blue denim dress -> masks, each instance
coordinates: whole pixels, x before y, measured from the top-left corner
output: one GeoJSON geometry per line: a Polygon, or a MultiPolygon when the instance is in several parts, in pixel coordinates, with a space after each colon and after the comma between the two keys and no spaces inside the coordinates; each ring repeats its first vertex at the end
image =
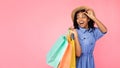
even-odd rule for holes
{"type": "Polygon", "coordinates": [[[96,27],[95,28],[95,29],[90,28],[89,30],[79,27],[79,29],[77,29],[79,39],[80,45],[81,43],[82,52],[81,56],[76,58],[76,68],[95,68],[94,61],[93,53],[95,45],[95,42],[105,34],[103,33],[96,27]]]}

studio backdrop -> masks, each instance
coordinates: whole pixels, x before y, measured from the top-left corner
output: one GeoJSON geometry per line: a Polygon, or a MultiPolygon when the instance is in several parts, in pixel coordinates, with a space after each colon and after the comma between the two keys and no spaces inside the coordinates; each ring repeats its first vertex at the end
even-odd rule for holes
{"type": "Polygon", "coordinates": [[[105,24],[108,29],[108,31],[106,35],[98,40],[95,47],[94,52],[95,64],[96,68],[120,68],[120,53],[119,55],[120,49],[120,1],[118,0],[1,0],[0,3],[0,68],[52,68],[46,64],[46,56],[48,52],[52,46],[59,37],[59,36],[67,32],[68,27],[72,26],[71,13],[73,9],[79,6],[85,5],[90,7],[94,9],[96,16],[101,22],[105,24]]]}

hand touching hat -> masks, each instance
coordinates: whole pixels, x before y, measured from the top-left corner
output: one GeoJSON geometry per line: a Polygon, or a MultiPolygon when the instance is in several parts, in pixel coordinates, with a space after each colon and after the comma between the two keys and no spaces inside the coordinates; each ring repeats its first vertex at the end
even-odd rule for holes
{"type": "Polygon", "coordinates": [[[89,18],[94,19],[95,18],[95,14],[93,10],[93,9],[90,8],[86,6],[81,6],[79,7],[78,7],[73,10],[71,16],[73,21],[74,19],[75,13],[80,10],[84,10],[83,9],[87,12],[84,12],[89,18]]]}

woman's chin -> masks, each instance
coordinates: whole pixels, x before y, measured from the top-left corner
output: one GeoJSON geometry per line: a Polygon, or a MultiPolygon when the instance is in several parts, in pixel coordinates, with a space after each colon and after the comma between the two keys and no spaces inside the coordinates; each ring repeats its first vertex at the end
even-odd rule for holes
{"type": "Polygon", "coordinates": [[[84,25],[80,25],[81,28],[85,28],[85,26],[84,25]]]}
{"type": "Polygon", "coordinates": [[[80,25],[81,28],[83,28],[87,29],[87,27],[83,25],[80,25]]]}

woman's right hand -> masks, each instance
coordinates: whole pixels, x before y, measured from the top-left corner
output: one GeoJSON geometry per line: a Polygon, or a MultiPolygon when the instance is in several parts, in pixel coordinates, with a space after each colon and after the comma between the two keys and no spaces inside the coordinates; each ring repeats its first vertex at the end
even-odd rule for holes
{"type": "Polygon", "coordinates": [[[77,30],[71,27],[69,28],[70,30],[70,37],[72,33],[74,34],[75,46],[75,52],[77,57],[81,57],[80,56],[82,52],[81,46],[79,41],[78,38],[78,34],[77,30]]]}
{"type": "Polygon", "coordinates": [[[71,34],[75,34],[74,35],[75,38],[79,36],[78,35],[77,30],[72,27],[69,28],[70,32],[70,36],[71,34]]]}

